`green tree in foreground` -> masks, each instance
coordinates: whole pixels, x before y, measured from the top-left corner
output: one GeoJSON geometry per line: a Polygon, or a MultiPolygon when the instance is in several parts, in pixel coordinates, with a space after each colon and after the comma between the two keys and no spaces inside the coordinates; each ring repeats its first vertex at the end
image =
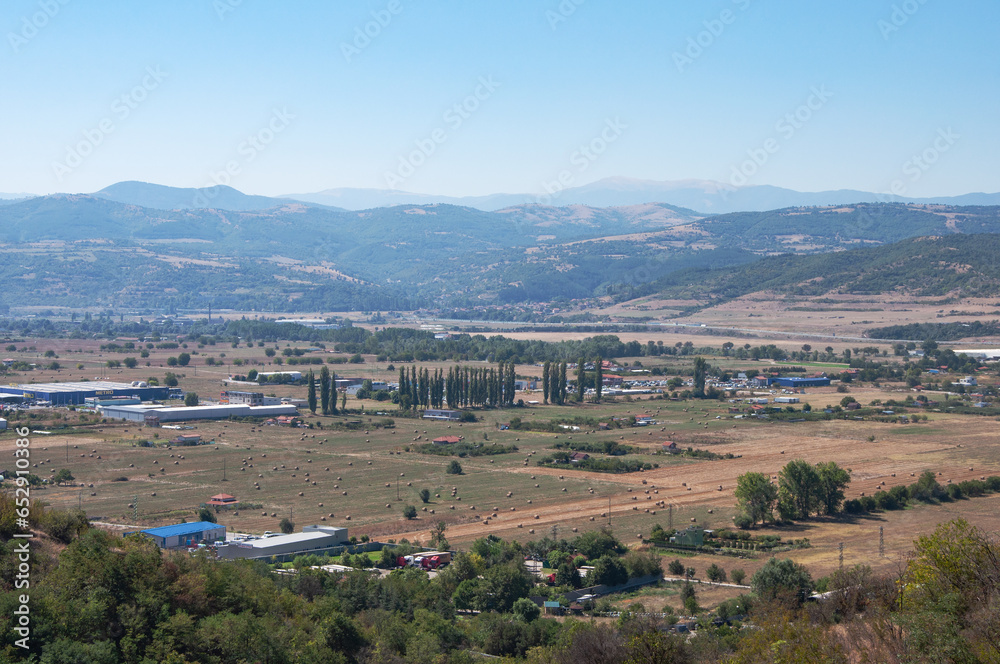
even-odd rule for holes
{"type": "Polygon", "coordinates": [[[291,520],[286,517],[282,519],[279,523],[279,529],[282,533],[286,534],[290,534],[294,532],[295,524],[291,520]]]}
{"type": "Polygon", "coordinates": [[[217,519],[215,514],[209,509],[204,507],[199,510],[198,515],[198,520],[204,522],[217,523],[217,519]]]}
{"type": "Polygon", "coordinates": [[[193,392],[187,392],[185,395],[184,402],[185,406],[189,407],[193,407],[198,406],[199,402],[199,398],[197,393],[193,392]]]}
{"type": "Polygon", "coordinates": [[[758,472],[749,472],[737,477],[737,485],[734,493],[741,511],[751,520],[751,525],[773,519],[773,514],[778,495],[778,488],[772,484],[768,476],[758,472]]]}
{"type": "Polygon", "coordinates": [[[819,483],[819,475],[815,467],[800,458],[789,463],[779,472],[779,508],[783,518],[808,518],[816,509],[818,503],[817,490],[819,483]]]}
{"type": "Polygon", "coordinates": [[[403,516],[407,519],[412,519],[416,518],[417,514],[417,510],[415,506],[411,505],[406,505],[403,510],[403,516]]]}
{"type": "Polygon", "coordinates": [[[845,497],[845,491],[850,481],[850,474],[834,462],[817,464],[818,483],[816,487],[817,501],[825,514],[831,515],[837,513],[840,509],[845,497]]]}
{"type": "Polygon", "coordinates": [[[457,460],[453,460],[446,466],[446,473],[449,474],[459,475],[463,474],[463,470],[461,465],[457,460]]]}
{"type": "Polygon", "coordinates": [[[760,598],[766,600],[772,600],[780,597],[789,599],[801,605],[812,591],[813,583],[810,575],[804,566],[800,565],[789,559],[772,558],[752,576],[750,585],[753,591],[760,598]]]}

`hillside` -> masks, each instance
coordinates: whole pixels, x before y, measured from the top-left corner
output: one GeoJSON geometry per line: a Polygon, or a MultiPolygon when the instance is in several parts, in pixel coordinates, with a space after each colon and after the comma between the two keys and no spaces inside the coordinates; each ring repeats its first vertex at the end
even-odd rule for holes
{"type": "Polygon", "coordinates": [[[677,273],[648,286],[645,292],[658,292],[667,297],[723,298],[730,299],[761,291],[800,296],[820,296],[833,293],[880,294],[898,291],[918,296],[993,296],[1000,290],[1000,265],[996,260],[1000,247],[1000,234],[954,234],[946,237],[911,238],[890,245],[804,256],[786,255],[765,257],[751,264],[725,269],[695,269],[677,273]]]}
{"type": "MultiPolygon", "coordinates": [[[[895,249],[896,271],[886,268],[868,281],[846,262],[852,253],[828,253],[893,242],[917,235],[963,236],[969,233],[1000,233],[1000,208],[865,204],[824,208],[790,208],[763,213],[747,212],[704,218],[688,209],[662,204],[611,207],[521,205],[491,212],[449,205],[408,205],[352,211],[280,200],[277,206],[259,210],[155,209],[88,195],[53,195],[0,205],[0,276],[7,285],[5,303],[143,307],[196,306],[211,301],[234,308],[282,311],[409,308],[433,304],[461,308],[613,295],[616,300],[663,290],[730,297],[749,288],[795,288],[804,293],[845,286],[870,292],[906,285],[912,265],[895,249]],[[790,254],[767,259],[754,268],[737,268],[772,254],[790,254]],[[826,253],[799,264],[792,254],[826,253]],[[704,266],[722,269],[702,278],[704,266]]],[[[951,290],[950,282],[976,293],[989,288],[990,280],[967,273],[939,271],[921,282],[925,290],[951,290]]]]}

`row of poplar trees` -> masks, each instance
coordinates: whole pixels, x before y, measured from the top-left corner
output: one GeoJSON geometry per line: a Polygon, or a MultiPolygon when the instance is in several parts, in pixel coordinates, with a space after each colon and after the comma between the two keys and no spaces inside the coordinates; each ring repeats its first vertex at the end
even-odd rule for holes
{"type": "Polygon", "coordinates": [[[515,374],[514,363],[501,363],[495,368],[477,368],[457,366],[450,368],[446,374],[440,368],[432,374],[426,369],[400,367],[399,379],[400,406],[404,409],[420,407],[443,408],[446,402],[449,408],[472,407],[509,407],[514,405],[515,387],[515,374]]]}
{"type": "MultiPolygon", "coordinates": [[[[561,363],[546,361],[543,368],[542,386],[544,404],[564,405],[567,391],[567,370],[568,366],[566,362],[561,363]]],[[[587,360],[581,356],[577,363],[576,383],[577,401],[583,402],[588,379],[585,367],[587,360]]],[[[593,379],[597,402],[601,400],[603,388],[603,358],[598,357],[594,362],[595,368],[593,379]]]]}
{"type": "Polygon", "coordinates": [[[315,413],[319,407],[324,415],[337,415],[337,393],[335,384],[336,376],[325,365],[320,372],[319,382],[320,390],[319,399],[317,399],[316,385],[317,381],[314,373],[311,369],[306,377],[307,385],[307,401],[310,412],[315,413]]]}

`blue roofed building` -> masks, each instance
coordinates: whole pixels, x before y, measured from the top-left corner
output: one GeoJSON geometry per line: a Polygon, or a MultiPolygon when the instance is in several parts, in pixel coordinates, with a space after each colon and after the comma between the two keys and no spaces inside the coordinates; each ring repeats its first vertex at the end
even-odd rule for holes
{"type": "Polygon", "coordinates": [[[797,388],[829,386],[831,383],[831,379],[824,376],[812,376],[808,377],[770,377],[769,384],[793,389],[797,388]]]}
{"type": "Polygon", "coordinates": [[[226,529],[224,525],[203,521],[192,523],[184,523],[142,530],[137,532],[150,536],[160,548],[177,548],[194,546],[203,541],[211,542],[220,540],[224,542],[226,538],[226,529]]]}

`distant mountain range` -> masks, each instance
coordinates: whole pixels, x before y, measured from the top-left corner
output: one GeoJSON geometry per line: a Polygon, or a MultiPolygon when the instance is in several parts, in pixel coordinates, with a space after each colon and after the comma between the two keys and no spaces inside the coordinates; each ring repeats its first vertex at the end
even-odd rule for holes
{"type": "Polygon", "coordinates": [[[614,177],[559,192],[551,196],[535,194],[497,194],[475,197],[454,197],[417,194],[394,190],[340,188],[309,194],[288,194],[285,198],[355,210],[406,204],[452,204],[489,211],[525,204],[540,204],[560,206],[576,204],[597,207],[611,207],[637,205],[645,203],[663,203],[709,214],[749,211],[762,211],[793,207],[837,205],[855,203],[885,203],[900,202],[957,205],[1000,205],[1000,194],[972,193],[960,196],[927,198],[906,198],[853,190],[841,190],[818,192],[803,192],[767,185],[749,186],[738,188],[719,182],[704,180],[658,181],[614,177]]]}
{"type": "MultiPolygon", "coordinates": [[[[620,207],[659,203],[696,212],[702,215],[749,211],[756,212],[794,207],[840,205],[856,203],[907,203],[967,206],[1000,205],[1000,193],[971,193],[959,196],[924,198],[905,198],[855,190],[803,192],[767,185],[759,185],[736,188],[724,183],[706,180],[658,181],[613,177],[558,192],[553,195],[499,193],[482,196],[458,197],[414,193],[387,189],[338,188],[314,193],[293,194],[277,197],[249,195],[227,186],[197,189],[172,187],[134,181],[120,182],[92,194],[97,198],[159,210],[212,209],[238,211],[260,210],[284,206],[291,200],[319,206],[350,210],[362,210],[403,205],[453,205],[485,211],[493,211],[524,205],[564,206],[583,205],[598,208],[620,207]]],[[[0,194],[0,205],[9,203],[9,199],[25,198],[27,194],[0,194]]]]}

